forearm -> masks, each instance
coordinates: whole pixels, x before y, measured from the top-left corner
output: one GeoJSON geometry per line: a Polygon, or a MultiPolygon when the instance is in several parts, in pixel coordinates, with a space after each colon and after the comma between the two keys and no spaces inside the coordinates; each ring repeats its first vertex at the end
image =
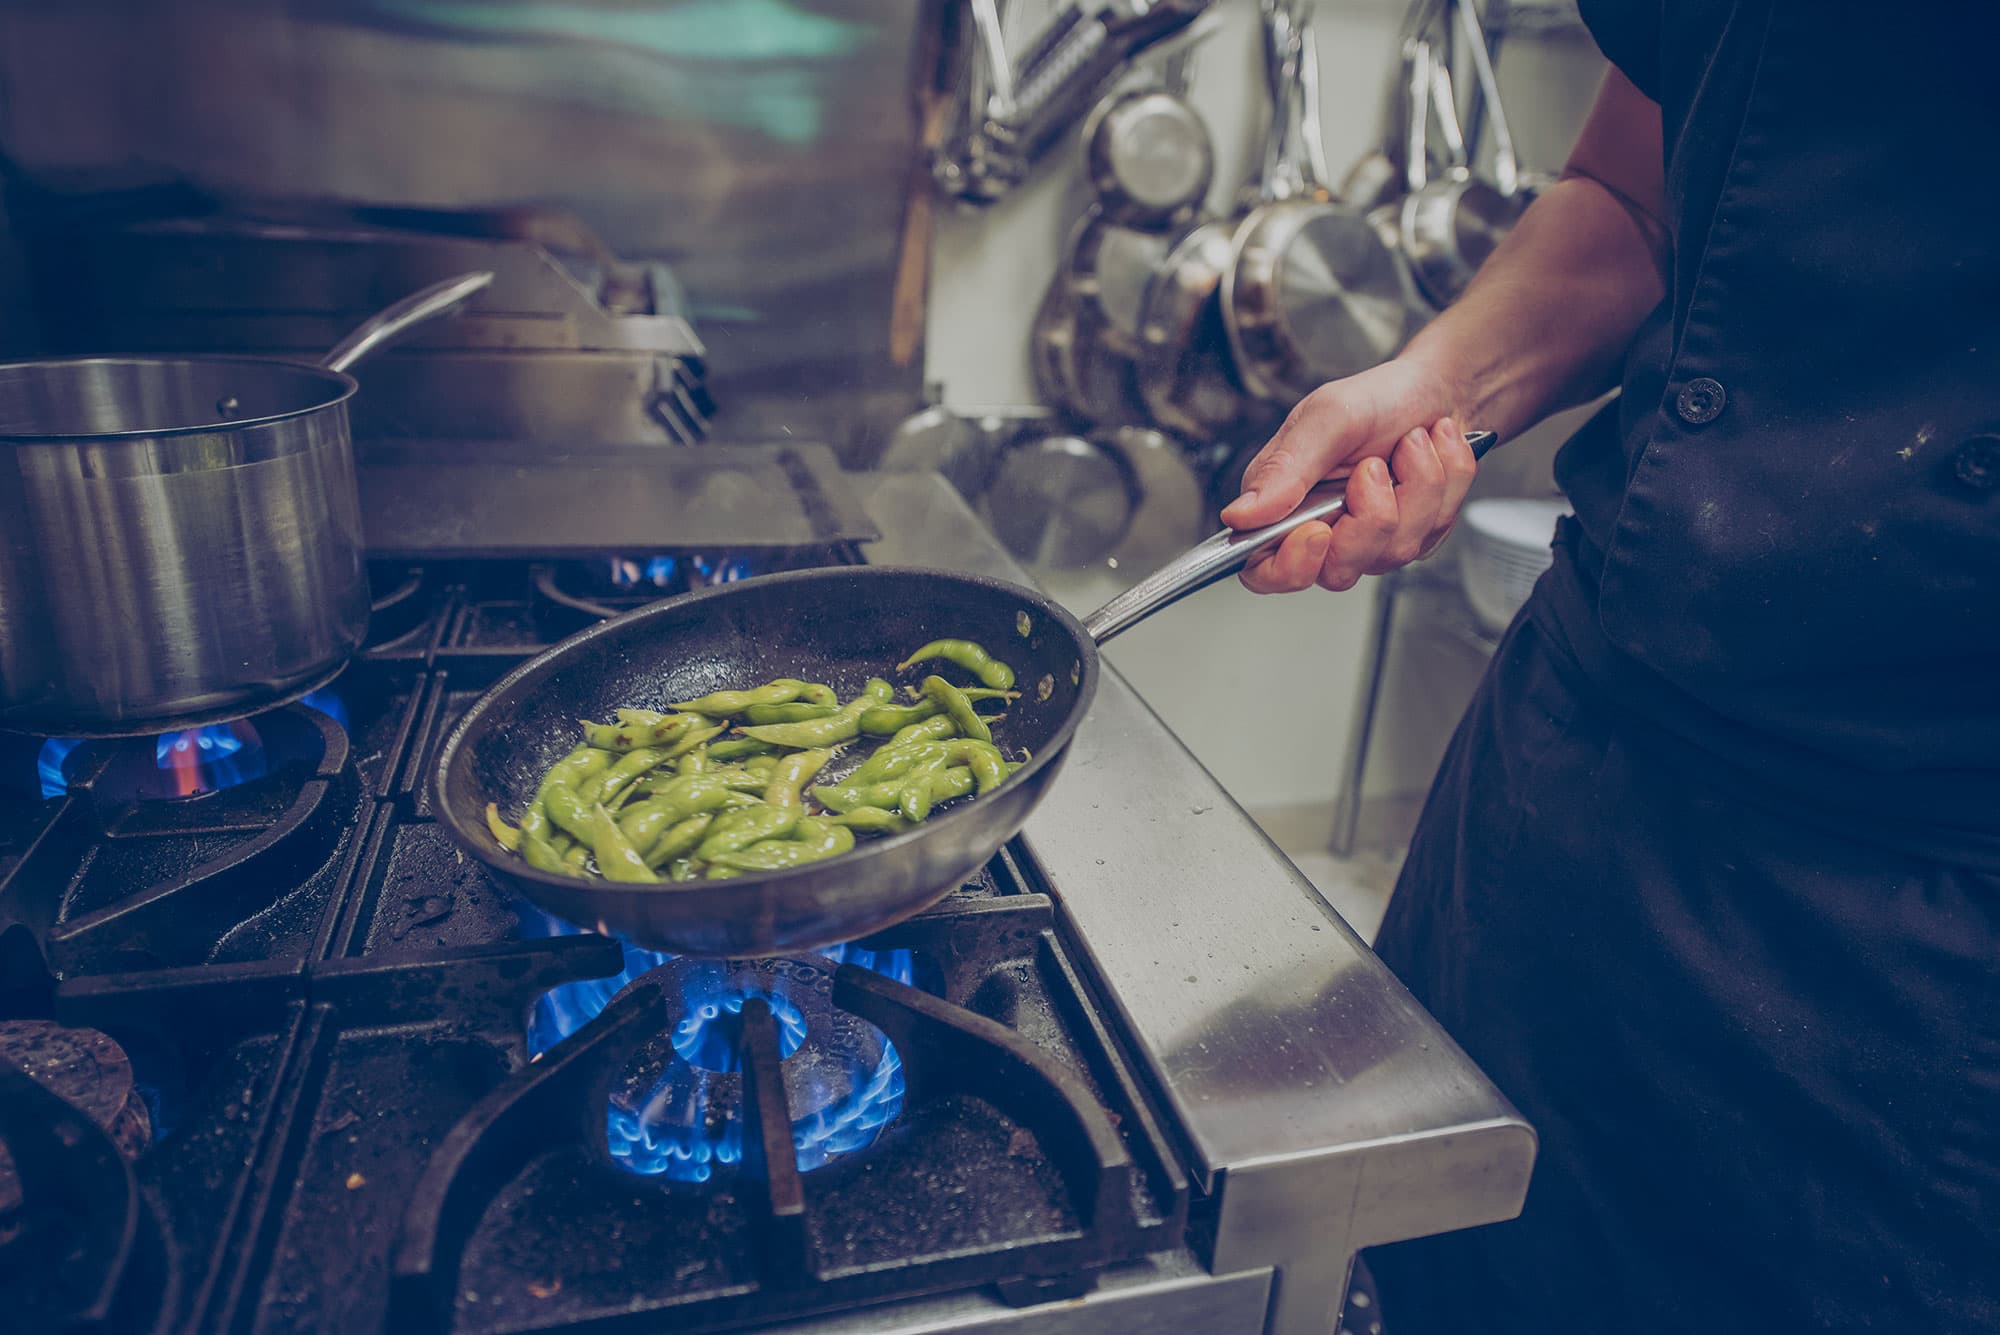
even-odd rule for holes
{"type": "Polygon", "coordinates": [[[1623,354],[1644,319],[1664,297],[1668,254],[1658,107],[1614,71],[1607,79],[1572,154],[1565,177],[1535,203],[1488,260],[1460,300],[1418,335],[1403,354],[1448,387],[1460,420],[1514,435],[1560,408],[1583,402],[1613,386],[1623,354]]]}
{"type": "Polygon", "coordinates": [[[1553,187],[1529,209],[1457,302],[1418,335],[1401,356],[1415,360],[1452,387],[1460,420],[1513,436],[1557,410],[1583,402],[1613,386],[1623,354],[1640,325],[1665,294],[1661,270],[1644,233],[1619,199],[1593,179],[1569,176],[1553,187]]]}

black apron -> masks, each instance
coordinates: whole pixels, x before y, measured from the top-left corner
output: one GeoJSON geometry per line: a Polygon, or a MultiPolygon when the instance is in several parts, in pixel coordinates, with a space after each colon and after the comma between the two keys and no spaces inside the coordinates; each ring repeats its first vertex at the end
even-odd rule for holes
{"type": "Polygon", "coordinates": [[[1851,1331],[2000,1332],[2000,170],[2000,4],[1918,0],[1895,7],[1855,0],[1585,0],[1583,10],[1606,53],[1663,109],[1674,260],[1668,299],[1633,343],[1621,398],[1563,450],[1557,474],[1578,513],[1559,533],[1555,564],[1504,641],[1440,771],[1377,949],[1540,1131],[1541,1155],[1521,1220],[1372,1252],[1390,1335],[1851,1331]]]}

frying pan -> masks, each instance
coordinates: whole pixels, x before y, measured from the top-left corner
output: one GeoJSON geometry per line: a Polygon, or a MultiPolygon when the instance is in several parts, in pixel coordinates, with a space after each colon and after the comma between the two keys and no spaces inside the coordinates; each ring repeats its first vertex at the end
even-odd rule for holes
{"type": "MultiPolygon", "coordinates": [[[[702,590],[648,606],[580,632],[508,674],[471,707],[446,738],[435,770],[435,810],[449,837],[505,884],[560,918],[658,950],[701,956],[760,956],[810,949],[867,935],[921,911],[961,884],[1018,831],[1060,770],[1069,741],[1093,698],[1099,675],[1098,647],[1145,617],[1223,578],[1302,523],[1335,517],[1344,507],[1344,483],[1316,487],[1294,514],[1264,529],[1215,534],[1081,621],[1037,591],[985,577],[900,567],[837,567],[778,574],[702,590]],[[848,695],[919,645],[944,635],[976,639],[1015,667],[1021,697],[1009,707],[999,740],[1031,758],[992,793],[945,809],[911,832],[861,842],[851,854],[792,869],[725,880],[632,885],[542,873],[502,849],[484,824],[487,802],[513,818],[545,770],[573,746],[578,718],[605,718],[617,707],[651,707],[786,675],[824,681],[848,695]]],[[[1477,454],[1493,444],[1491,433],[1469,433],[1477,454]]]]}

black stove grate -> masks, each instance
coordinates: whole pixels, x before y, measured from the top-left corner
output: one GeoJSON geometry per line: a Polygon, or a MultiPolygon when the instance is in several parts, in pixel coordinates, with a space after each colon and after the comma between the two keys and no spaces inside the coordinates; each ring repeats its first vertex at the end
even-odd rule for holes
{"type": "MultiPolygon", "coordinates": [[[[615,940],[561,933],[458,855],[431,820],[426,780],[442,737],[481,690],[551,641],[656,588],[618,590],[611,570],[551,565],[379,570],[374,642],[323,697],[252,719],[269,763],[260,777],[183,801],[139,801],[123,778],[151,760],[151,741],[81,744],[59,760],[64,792],[42,797],[33,744],[0,744],[0,1020],[46,1016],[114,1038],[152,1111],[153,1144],[135,1156],[71,1104],[0,1061],[0,1141],[29,1167],[12,1208],[0,1201],[0,1289],[35,1296],[21,1327],[148,1331],[727,1329],[929,1292],[990,1285],[1015,1302],[1080,1292],[1102,1267],[1180,1243],[1187,1185],[1102,1018],[1085,997],[1045,897],[1011,854],[927,913],[861,945],[914,958],[913,984],[824,958],[715,966],[791,972],[793,991],[762,987],[730,1019],[734,1070],[713,1083],[725,1114],[741,1119],[740,1151],[703,1183],[628,1173],[609,1154],[606,1116],[691,1060],[671,1043],[687,960],[644,974],[583,1028],[531,1060],[530,1014],[553,987],[618,975],[628,960],[615,940]],[[871,1145],[802,1173],[791,1134],[814,1096],[797,1075],[811,1056],[773,1026],[768,1006],[803,1006],[902,1056],[901,1105],[871,1145]]],[[[711,578],[720,567],[685,560],[674,578],[711,578]]],[[[837,552],[792,554],[801,563],[853,558],[837,552]]]]}

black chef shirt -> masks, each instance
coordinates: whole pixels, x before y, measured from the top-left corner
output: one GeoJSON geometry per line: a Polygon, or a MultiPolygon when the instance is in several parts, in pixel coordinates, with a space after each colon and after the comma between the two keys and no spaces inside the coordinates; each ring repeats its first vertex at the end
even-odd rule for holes
{"type": "Polygon", "coordinates": [[[1591,681],[1658,734],[1665,754],[1737,782],[1748,800],[1783,802],[1864,834],[1963,864],[2000,869],[2000,170],[2000,4],[1921,0],[1894,6],[1848,0],[1583,0],[1581,8],[1602,49],[1663,111],[1668,224],[1674,242],[1668,296],[1631,345],[1620,398],[1562,450],[1556,476],[1576,508],[1534,612],[1558,633],[1591,681]]]}

